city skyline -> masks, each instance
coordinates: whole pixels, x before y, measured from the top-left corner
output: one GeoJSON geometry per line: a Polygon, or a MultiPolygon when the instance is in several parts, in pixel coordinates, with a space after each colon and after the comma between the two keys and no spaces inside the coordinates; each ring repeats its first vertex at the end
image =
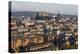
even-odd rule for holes
{"type": "Polygon", "coordinates": [[[9,4],[9,22],[8,20],[9,24],[9,52],[13,53],[20,52],[29,52],[44,51],[50,51],[65,50],[74,49],[78,49],[78,16],[77,12],[78,14],[77,10],[78,12],[77,8],[78,9],[76,5],[72,5],[58,4],[41,3],[29,2],[21,2],[15,1],[10,3],[9,4]],[[26,12],[27,11],[29,12],[26,12]]]}

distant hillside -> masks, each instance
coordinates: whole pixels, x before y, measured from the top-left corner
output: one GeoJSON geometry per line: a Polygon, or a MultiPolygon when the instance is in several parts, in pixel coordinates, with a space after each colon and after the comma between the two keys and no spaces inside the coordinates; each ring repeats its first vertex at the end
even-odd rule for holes
{"type": "MultiPolygon", "coordinates": [[[[11,12],[11,16],[26,16],[31,17],[32,16],[36,16],[36,14],[37,12],[25,11],[26,12],[20,11],[16,12],[11,12]]],[[[78,17],[75,15],[68,15],[60,14],[60,16],[71,17],[78,17]]],[[[58,15],[56,14],[50,13],[50,15],[58,15]]]]}
{"type": "Polygon", "coordinates": [[[35,16],[37,14],[34,12],[11,12],[11,16],[35,16]]]}

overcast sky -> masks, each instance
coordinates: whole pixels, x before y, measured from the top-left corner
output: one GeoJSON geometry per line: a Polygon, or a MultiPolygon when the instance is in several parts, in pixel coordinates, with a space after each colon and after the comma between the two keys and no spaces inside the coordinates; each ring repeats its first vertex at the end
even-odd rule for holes
{"type": "Polygon", "coordinates": [[[13,1],[12,4],[11,9],[12,7],[12,11],[30,11],[37,12],[35,11],[42,12],[47,12],[52,13],[56,13],[61,12],[59,13],[64,14],[77,15],[78,13],[78,9],[77,5],[64,4],[60,4],[48,3],[38,3],[34,2],[36,3],[32,2],[28,2],[24,1],[26,2],[18,1],[13,1]]]}

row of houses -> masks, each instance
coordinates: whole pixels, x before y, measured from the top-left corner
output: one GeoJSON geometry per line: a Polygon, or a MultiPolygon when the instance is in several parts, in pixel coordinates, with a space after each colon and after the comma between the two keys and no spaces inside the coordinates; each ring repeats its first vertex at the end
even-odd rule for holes
{"type": "MultiPolygon", "coordinates": [[[[66,19],[60,21],[60,19],[56,21],[56,17],[55,19],[54,17],[49,20],[33,20],[29,17],[30,18],[26,18],[22,17],[24,18],[17,18],[19,19],[15,18],[11,18],[10,28],[9,28],[11,32],[11,36],[10,34],[11,38],[11,48],[14,48],[16,52],[19,52],[20,49],[19,48],[18,50],[19,46],[23,46],[23,49],[25,46],[26,50],[24,51],[33,51],[48,47],[51,49],[57,48],[55,49],[57,50],[70,48],[71,46],[70,42],[71,43],[72,42],[73,44],[72,45],[74,49],[78,47],[77,45],[79,44],[77,43],[78,41],[77,26],[76,21],[72,20],[73,21],[68,20],[68,24],[67,21],[63,21],[66,19]],[[73,23],[74,22],[76,23],[73,23]],[[63,47],[64,46],[66,47],[63,47]]],[[[49,16],[48,14],[47,16],[49,16]]]]}

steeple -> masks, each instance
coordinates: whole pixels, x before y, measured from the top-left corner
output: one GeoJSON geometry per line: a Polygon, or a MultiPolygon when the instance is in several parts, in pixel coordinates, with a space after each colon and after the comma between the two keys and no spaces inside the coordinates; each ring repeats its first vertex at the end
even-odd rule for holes
{"type": "Polygon", "coordinates": [[[58,10],[58,18],[60,18],[60,12],[58,10]]]}

